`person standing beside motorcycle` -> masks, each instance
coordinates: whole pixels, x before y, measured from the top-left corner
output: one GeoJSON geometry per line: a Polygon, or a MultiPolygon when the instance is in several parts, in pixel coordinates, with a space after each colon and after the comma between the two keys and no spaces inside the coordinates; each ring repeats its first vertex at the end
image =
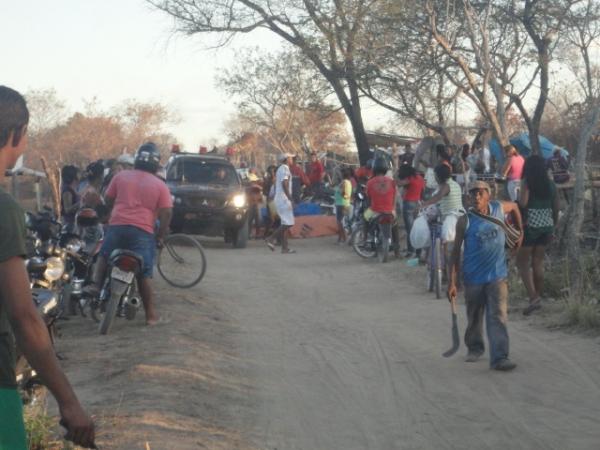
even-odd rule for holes
{"type": "Polygon", "coordinates": [[[139,289],[146,315],[146,325],[155,325],[160,319],[155,310],[151,282],[157,244],[160,248],[169,229],[172,213],[172,201],[170,192],[165,183],[156,176],[160,162],[160,152],[156,144],[149,142],[140,146],[136,153],[134,161],[134,169],[121,171],[112,180],[105,194],[107,206],[112,207],[109,223],[94,275],[93,295],[98,295],[105,274],[107,261],[111,253],[116,249],[129,250],[139,254],[143,260],[143,267],[138,279],[139,289]],[[157,218],[160,224],[157,235],[155,235],[155,225],[157,218]]]}
{"type": "MultiPolygon", "coordinates": [[[[24,212],[12,196],[0,187],[0,285],[0,450],[24,450],[28,448],[23,420],[22,401],[16,388],[14,335],[17,344],[32,367],[39,375],[57,401],[63,426],[67,429],[66,439],[86,448],[94,447],[94,423],[83,409],[58,361],[47,329],[34,305],[31,293],[28,274],[24,263],[26,230],[24,220],[24,212]]],[[[0,179],[4,178],[6,170],[12,169],[27,147],[27,128],[29,113],[24,99],[21,94],[5,86],[0,86],[0,179]]]]}

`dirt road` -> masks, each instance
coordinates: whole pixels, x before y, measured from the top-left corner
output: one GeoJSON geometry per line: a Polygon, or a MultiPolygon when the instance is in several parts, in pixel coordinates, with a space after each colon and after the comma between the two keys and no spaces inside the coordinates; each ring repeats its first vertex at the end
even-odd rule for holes
{"type": "MultiPolygon", "coordinates": [[[[98,417],[102,449],[289,449],[310,450],[385,449],[600,449],[600,339],[543,330],[522,319],[510,316],[511,356],[519,366],[512,374],[489,371],[487,360],[472,364],[463,363],[464,348],[451,360],[440,357],[450,344],[450,316],[447,302],[424,292],[424,271],[395,261],[385,265],[359,259],[349,248],[334,246],[331,239],[294,241],[297,255],[272,253],[256,241],[245,251],[234,251],[220,244],[208,243],[209,268],[205,280],[192,291],[177,291],[157,280],[160,308],[169,321],[150,330],[140,321],[117,324],[109,337],[99,337],[90,321],[77,319],[64,323],[60,349],[69,359],[64,364],[80,395],[98,417]]],[[[465,327],[464,313],[461,307],[460,326],[465,327]]]]}

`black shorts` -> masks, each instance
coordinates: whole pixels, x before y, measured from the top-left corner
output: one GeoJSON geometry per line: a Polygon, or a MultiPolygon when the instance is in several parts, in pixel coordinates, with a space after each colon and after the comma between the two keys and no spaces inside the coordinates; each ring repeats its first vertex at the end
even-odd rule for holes
{"type": "Polygon", "coordinates": [[[349,207],[346,206],[336,205],[336,218],[338,222],[342,222],[344,216],[347,216],[349,213],[349,207]]]}
{"type": "Polygon", "coordinates": [[[522,246],[525,247],[542,246],[546,246],[550,244],[552,240],[553,233],[549,233],[537,234],[533,236],[526,230],[522,246]]]}

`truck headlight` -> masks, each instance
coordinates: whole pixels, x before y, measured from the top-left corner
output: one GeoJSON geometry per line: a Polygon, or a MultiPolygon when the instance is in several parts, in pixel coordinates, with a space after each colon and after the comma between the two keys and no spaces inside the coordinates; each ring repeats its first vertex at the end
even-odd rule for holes
{"type": "Polygon", "coordinates": [[[44,278],[48,281],[53,282],[59,280],[62,276],[64,272],[65,267],[63,262],[60,258],[56,257],[51,257],[46,259],[46,269],[44,273],[44,278]]]}
{"type": "Polygon", "coordinates": [[[245,194],[238,194],[233,197],[232,202],[233,206],[237,208],[241,208],[245,206],[246,204],[246,198],[245,194]]]}

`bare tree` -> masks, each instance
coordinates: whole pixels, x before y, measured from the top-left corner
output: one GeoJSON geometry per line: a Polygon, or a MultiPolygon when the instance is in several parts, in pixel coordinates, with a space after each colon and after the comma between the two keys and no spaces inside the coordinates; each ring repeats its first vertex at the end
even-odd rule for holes
{"type": "Polygon", "coordinates": [[[216,33],[223,37],[219,43],[226,44],[235,34],[251,32],[258,29],[267,29],[301,51],[330,85],[351,124],[361,162],[365,164],[369,156],[369,148],[362,115],[361,98],[358,82],[356,51],[362,44],[365,26],[374,11],[394,0],[206,0],[201,2],[190,0],[147,0],[150,4],[174,18],[176,31],[191,35],[199,33],[216,33]]]}
{"type": "Polygon", "coordinates": [[[571,53],[570,66],[573,70],[579,87],[583,117],[582,124],[580,129],[575,164],[575,180],[574,193],[568,213],[569,220],[566,227],[567,247],[570,263],[571,297],[579,301],[583,300],[583,296],[581,255],[579,242],[585,214],[585,201],[586,165],[588,144],[593,132],[598,129],[600,118],[600,64],[592,59],[593,46],[600,46],[600,4],[594,0],[585,0],[582,4],[571,10],[565,18],[569,25],[569,31],[565,37],[567,47],[566,51],[571,53]]]}
{"type": "Polygon", "coordinates": [[[28,127],[30,134],[34,135],[48,130],[55,127],[67,120],[67,114],[66,103],[59,97],[54,89],[49,88],[47,89],[29,90],[25,95],[30,113],[30,121],[28,127]]]}
{"type": "Polygon", "coordinates": [[[232,123],[235,127],[236,148],[252,146],[252,141],[243,138],[251,134],[259,137],[254,143],[267,142],[269,147],[279,151],[299,154],[313,150],[324,150],[339,153],[346,151],[349,139],[346,129],[346,118],[339,108],[331,104],[331,87],[306,61],[299,52],[284,52],[273,54],[263,53],[255,49],[248,49],[243,52],[238,52],[236,59],[237,63],[233,68],[220,70],[221,74],[217,79],[217,84],[234,98],[238,112],[232,123]]]}

